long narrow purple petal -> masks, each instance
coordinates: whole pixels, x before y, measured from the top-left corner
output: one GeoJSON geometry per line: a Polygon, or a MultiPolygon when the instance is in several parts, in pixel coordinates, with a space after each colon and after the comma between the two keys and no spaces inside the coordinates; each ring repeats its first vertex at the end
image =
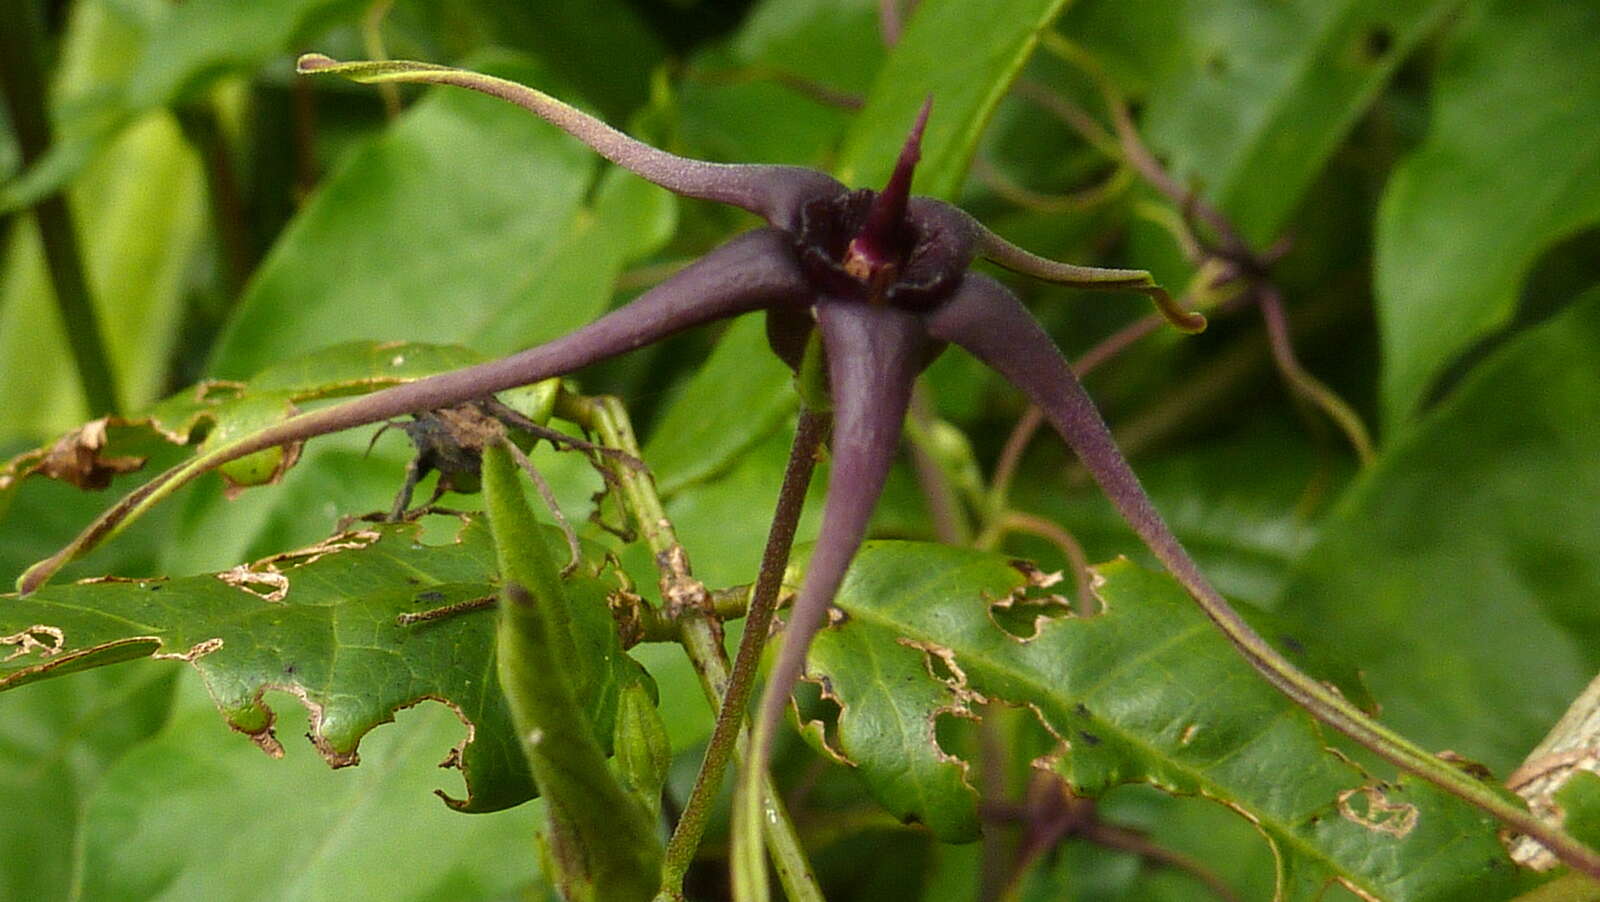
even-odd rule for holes
{"type": "Polygon", "coordinates": [[[1138,536],[1210,614],[1212,603],[1227,607],[1156,510],[1117,446],[1096,406],[1040,324],[1008,289],[984,275],[969,274],[956,294],[927,319],[930,336],[962,346],[1021,390],[1046,416],[1138,536]]]}
{"type": "Polygon", "coordinates": [[[773,225],[794,232],[799,226],[800,211],[807,201],[844,194],[845,188],[825,173],[803,167],[753,164],[719,164],[681,157],[648,145],[575,108],[533,88],[499,78],[452,67],[409,61],[340,62],[320,54],[306,54],[296,62],[299,74],[335,74],[365,83],[414,83],[447,84],[481,92],[521,106],[584,142],[605,158],[676,194],[735,205],[761,216],[773,225]]]}
{"type": "Polygon", "coordinates": [[[916,315],[885,306],[826,300],[816,306],[827,359],[834,414],[831,472],[821,534],[807,566],[804,581],[785,628],[782,649],[763,696],[759,731],[770,731],[780,720],[791,688],[802,673],[805,654],[863,538],[899,445],[913,382],[925,361],[929,344],[924,327],[916,315]]]}
{"type": "Polygon", "coordinates": [[[1024,391],[1064,437],[1128,523],[1238,651],[1265,680],[1313,716],[1384,759],[1493,815],[1504,823],[1529,834],[1542,832],[1537,841],[1551,849],[1561,848],[1563,859],[1598,874],[1595,852],[1509,804],[1478,781],[1465,776],[1371,718],[1336,691],[1298,670],[1244,621],[1213,588],[1154,509],[1090,399],[1039,324],[1005,288],[983,276],[969,275],[959,292],[929,318],[929,335],[961,345],[1024,391]]]}
{"type": "Polygon", "coordinates": [[[652,343],[689,327],[763,308],[801,306],[811,301],[811,290],[799,268],[788,235],[778,230],[763,228],[734,238],[622,307],[562,337],[498,360],[390,389],[363,399],[375,405],[388,392],[406,393],[383,405],[394,409],[390,416],[416,409],[430,409],[564,374],[652,343]]]}
{"type": "Polygon", "coordinates": [[[64,564],[105,540],[159,499],[200,474],[256,451],[381,421],[404,414],[455,405],[513,387],[559,376],[635,349],[692,326],[762,308],[803,307],[812,301],[812,292],[800,270],[788,234],[774,229],[759,229],[733,239],[623,307],[563,337],[498,360],[418,380],[297,416],[185,462],[135,490],[84,530],[69,546],[29,570],[19,585],[24,594],[33,590],[64,564]]]}

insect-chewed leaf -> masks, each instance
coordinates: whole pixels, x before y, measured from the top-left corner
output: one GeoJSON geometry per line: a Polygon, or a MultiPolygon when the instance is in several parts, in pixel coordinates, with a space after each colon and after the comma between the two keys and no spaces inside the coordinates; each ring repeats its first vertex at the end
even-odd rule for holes
{"type": "MultiPolygon", "coordinates": [[[[29,597],[0,596],[0,690],[100,665],[144,657],[185,660],[198,669],[227,722],[270,753],[282,753],[274,731],[276,716],[261,700],[269,688],[297,695],[310,713],[309,736],[330,766],[358,764],[358,743],[371,728],[392,720],[394,711],[431,699],[450,706],[467,727],[467,737],[444,762],[464,772],[468,798],[446,801],[464,811],[490,811],[521,803],[535,792],[496,678],[494,613],[475,608],[404,623],[396,618],[494,597],[499,588],[493,546],[481,519],[468,518],[452,542],[425,545],[418,523],[374,526],[336,535],[317,545],[218,573],[170,580],[103,580],[43,588],[29,597]]],[[[622,650],[607,605],[608,583],[588,567],[566,581],[579,653],[600,663],[590,684],[577,687],[603,741],[612,736],[619,684],[642,679],[642,670],[622,650]]],[[[552,554],[566,554],[564,539],[551,528],[552,554]]]]}
{"type": "MultiPolygon", "coordinates": [[[[484,357],[465,347],[409,342],[356,341],[335,345],[275,364],[245,382],[213,380],[192,385],[133,416],[94,420],[44,446],[0,463],[0,515],[21,481],[35,475],[68,482],[84,488],[105,488],[113,475],[139,469],[154,447],[165,442],[178,445],[197,444],[203,450],[272,426],[297,412],[300,404],[366,393],[481,362],[484,357]]],[[[274,480],[296,460],[294,454],[271,448],[221,468],[233,486],[256,485],[274,480]]],[[[558,382],[550,380],[502,393],[500,400],[537,422],[547,419],[558,382]]]]}
{"type": "Polygon", "coordinates": [[[1444,900],[1499,897],[1512,891],[1515,868],[1500,845],[1492,819],[1424,784],[1381,781],[1328,749],[1316,723],[1258,677],[1171,579],[1120,560],[1097,567],[1097,591],[1106,609],[1093,617],[1079,617],[1047,594],[1049,580],[1000,556],[934,545],[878,541],[864,546],[835,601],[844,614],[816,637],[808,664],[841,708],[832,750],[853,762],[880,802],[901,818],[922,821],[944,840],[972,839],[977,832],[976,795],[965,783],[965,764],[938,747],[935,719],[985,700],[1030,707],[1062,744],[1052,764],[1079,795],[1096,796],[1123,782],[1147,782],[1172,793],[1199,795],[1218,801],[1250,820],[1276,851],[1280,899],[1315,899],[1335,880],[1385,900],[1444,900]]]}

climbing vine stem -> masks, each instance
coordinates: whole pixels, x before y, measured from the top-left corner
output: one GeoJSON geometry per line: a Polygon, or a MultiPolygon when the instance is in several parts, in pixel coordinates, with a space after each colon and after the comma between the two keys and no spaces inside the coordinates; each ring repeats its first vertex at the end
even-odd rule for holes
{"type": "MultiPolygon", "coordinates": [[[[719,714],[718,727],[734,712],[742,711],[743,703],[730,707],[725,700],[737,684],[730,667],[711,594],[692,574],[690,564],[648,471],[605,461],[656,563],[666,613],[677,622],[680,642],[694,666],[707,699],[719,714]]],[[[769,816],[763,819],[763,829],[784,891],[796,902],[822,902],[820,890],[796,830],[768,778],[760,795],[769,816]]],[[[614,396],[586,397],[563,391],[556,402],[555,414],[590,431],[602,444],[638,459],[640,450],[623,402],[614,396]]],[[[697,783],[670,842],[664,866],[660,900],[682,899],[682,881],[696,850],[718,779],[706,790],[697,783]]],[[[803,441],[812,444],[811,460],[825,430],[826,414],[821,425],[802,417],[802,431],[796,442],[797,453],[803,441]]],[[[718,745],[715,728],[706,758],[719,757],[724,768],[731,751],[726,736],[718,745]]],[[[792,523],[785,537],[769,537],[768,556],[774,556],[774,544],[781,544],[784,563],[793,535],[792,523]]],[[[752,593],[752,612],[763,595],[762,579],[768,579],[773,567],[764,559],[761,577],[752,593]]],[[[769,592],[767,621],[781,581],[783,564],[777,564],[769,592]]],[[[754,667],[753,654],[749,658],[742,693],[747,700],[754,667]]],[[[803,484],[792,506],[796,517],[805,492],[803,484]]],[[[765,629],[755,630],[747,623],[746,634],[764,635],[765,629]]],[[[783,499],[788,499],[790,478],[786,475],[783,499]]],[[[809,481],[810,465],[805,465],[804,480],[809,481]]],[[[785,509],[780,500],[780,518],[785,509]]]]}

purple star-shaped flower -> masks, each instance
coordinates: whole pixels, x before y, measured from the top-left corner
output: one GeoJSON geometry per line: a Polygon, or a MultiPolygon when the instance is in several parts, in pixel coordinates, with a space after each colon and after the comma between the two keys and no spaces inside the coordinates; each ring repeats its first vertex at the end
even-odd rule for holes
{"type": "MultiPolygon", "coordinates": [[[[859,546],[897,450],[914,379],[949,343],[959,345],[1007,378],[1041,408],[1155,554],[1192,587],[1205,582],[1150,504],[1093,404],[1046,333],[1010,291],[990,277],[967,270],[979,255],[1013,270],[1060,284],[1146,292],[1175,324],[1192,332],[1204,327],[1203,316],[1181,312],[1145,271],[1081,267],[1040,258],[1003,240],[954,205],[909,194],[930,103],[925,103],[884,190],[849,189],[824,173],[795,166],[720,164],[688,159],[649,146],[533,88],[467,70],[404,61],[343,63],[312,53],[299,60],[300,73],[341,75],[358,81],[450,84],[482,92],[522,106],[581,140],[609,160],[679,195],[730,204],[757,214],[769,224],[732,239],[630,303],[565,336],[495,361],[389,388],[343,404],[302,414],[204,457],[205,465],[172,471],[135,491],[97,524],[108,534],[123,513],[203,471],[254,452],[407,414],[443,408],[574,371],[707,322],[764,309],[773,350],[798,371],[813,332],[820,333],[833,416],[833,465],[822,530],[788,624],[783,653],[765,695],[762,723],[772,724],[803,666],[804,654],[859,546]]],[[[64,561],[60,555],[25,574],[23,592],[38,586],[64,561]]]]}
{"type": "MultiPolygon", "coordinates": [[[[535,89],[465,70],[409,62],[343,63],[310,54],[298,62],[301,73],[334,73],[366,82],[406,81],[456,85],[496,96],[526,108],[583,141],[611,161],[679,195],[731,204],[761,216],[769,225],[735,238],[624,307],[560,339],[489,364],[416,382],[361,399],[365,421],[430,408],[566,373],[666,337],[687,327],[760,309],[767,311],[769,340],[775,352],[797,370],[813,329],[820,332],[833,408],[832,467],[822,529],[786,629],[783,652],[764,698],[762,722],[772,724],[803,667],[804,655],[861,541],[899,445],[914,379],[949,343],[961,346],[1012,382],[1041,408],[1146,542],[1169,567],[1199,574],[1149,503],[1097,411],[1048,335],[1007,288],[968,267],[979,256],[1029,276],[1082,287],[1136,290],[1150,294],[1170,320],[1192,332],[1204,327],[1204,318],[1180,311],[1144,271],[1081,267],[1042,259],[1003,240],[958,207],[909,193],[931,102],[925,103],[884,190],[850,190],[822,172],[793,166],[717,164],[683,158],[649,146],[535,89]]],[[[297,429],[296,438],[353,424],[346,419],[297,429]]]]}

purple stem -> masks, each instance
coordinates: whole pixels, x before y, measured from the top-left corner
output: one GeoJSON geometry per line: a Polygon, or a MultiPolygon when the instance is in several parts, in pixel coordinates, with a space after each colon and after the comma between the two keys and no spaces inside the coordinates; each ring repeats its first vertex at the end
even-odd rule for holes
{"type": "Polygon", "coordinates": [[[899,42],[903,29],[903,18],[899,0],[878,0],[878,14],[880,30],[883,43],[887,47],[892,48],[899,42]]]}
{"type": "Polygon", "coordinates": [[[809,300],[811,291],[795,261],[787,234],[763,228],[735,238],[620,309],[558,339],[497,360],[397,386],[345,404],[303,415],[262,433],[239,454],[416,411],[437,409],[571,372],[643,346],[690,327],[787,302],[800,305],[809,300]]]}
{"type": "Polygon", "coordinates": [[[792,687],[802,674],[806,652],[823,619],[861,542],[897,451],[915,377],[924,361],[929,341],[919,316],[890,307],[823,300],[816,307],[828,364],[830,391],[834,402],[833,461],[822,527],[783,635],[782,649],[763,695],[751,767],[765,768],[766,743],[781,719],[792,687]]]}

